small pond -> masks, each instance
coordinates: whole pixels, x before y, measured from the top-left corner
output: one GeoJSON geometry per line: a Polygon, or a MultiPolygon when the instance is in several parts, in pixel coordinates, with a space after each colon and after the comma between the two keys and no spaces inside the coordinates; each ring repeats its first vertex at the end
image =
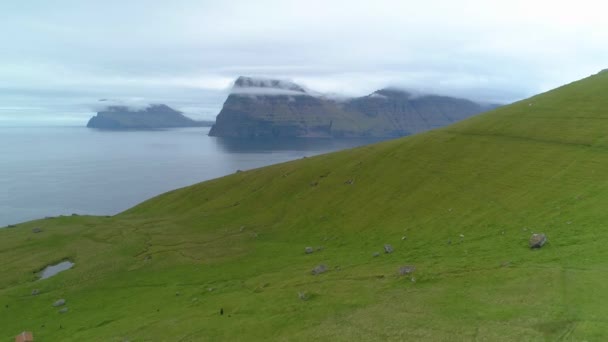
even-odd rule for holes
{"type": "Polygon", "coordinates": [[[57,274],[61,272],[69,269],[73,267],[74,263],[70,261],[66,260],[54,265],[47,266],[45,269],[40,272],[40,279],[46,279],[56,275],[57,274]]]}

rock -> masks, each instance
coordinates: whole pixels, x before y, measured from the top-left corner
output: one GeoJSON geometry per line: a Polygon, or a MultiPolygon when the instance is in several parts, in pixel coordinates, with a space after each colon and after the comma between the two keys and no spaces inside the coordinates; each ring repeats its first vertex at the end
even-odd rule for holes
{"type": "Polygon", "coordinates": [[[530,248],[534,249],[536,248],[540,248],[545,244],[547,240],[546,235],[541,233],[537,234],[535,233],[530,237],[529,244],[530,248]]]}
{"type": "Polygon", "coordinates": [[[306,247],[305,250],[305,254],[312,254],[314,251],[315,250],[311,247],[306,247]]]}
{"type": "Polygon", "coordinates": [[[399,269],[399,275],[403,276],[406,275],[407,275],[415,271],[415,266],[407,265],[405,266],[401,266],[399,269]]]}
{"type": "Polygon", "coordinates": [[[464,99],[433,95],[418,95],[393,88],[380,89],[368,95],[354,98],[344,98],[339,101],[308,90],[292,82],[279,80],[245,77],[241,76],[235,82],[209,134],[211,136],[250,138],[331,137],[394,137],[412,134],[447,125],[484,111],[495,108],[497,105],[483,105],[464,99]],[[318,113],[324,113],[320,118],[318,113]],[[351,124],[357,121],[358,125],[351,124]]]}
{"type": "Polygon", "coordinates": [[[393,252],[393,248],[390,244],[386,244],[385,243],[384,248],[385,253],[391,253],[393,252]]]}
{"type": "Polygon", "coordinates": [[[344,182],[344,184],[351,185],[355,183],[355,180],[353,179],[348,179],[348,180],[344,182]]]}
{"type": "Polygon", "coordinates": [[[66,300],[64,299],[60,299],[56,301],[53,304],[54,307],[58,307],[62,306],[66,304],[66,300]]]}
{"type": "Polygon", "coordinates": [[[32,296],[36,296],[36,295],[40,294],[40,290],[39,289],[35,289],[33,290],[32,290],[31,294],[32,296]]]}
{"type": "Polygon", "coordinates": [[[62,314],[67,313],[69,309],[66,307],[63,308],[58,311],[61,315],[62,314]]]}
{"type": "Polygon", "coordinates": [[[312,272],[311,270],[312,275],[317,275],[323,273],[325,273],[327,271],[327,267],[325,265],[321,264],[313,268],[312,272]]]}
{"type": "Polygon", "coordinates": [[[43,230],[41,228],[37,227],[32,229],[32,233],[41,233],[43,230]]]}
{"type": "Polygon", "coordinates": [[[308,293],[304,292],[298,292],[298,296],[300,300],[307,301],[310,297],[308,293]]]}
{"type": "Polygon", "coordinates": [[[132,109],[126,106],[120,105],[111,105],[99,112],[89,120],[87,127],[106,130],[125,130],[140,129],[144,130],[165,128],[210,126],[212,122],[195,121],[185,116],[180,112],[175,110],[164,104],[153,104],[144,109],[132,109]]]}
{"type": "Polygon", "coordinates": [[[375,252],[371,255],[374,257],[379,257],[380,255],[380,253],[379,252],[375,252]]]}

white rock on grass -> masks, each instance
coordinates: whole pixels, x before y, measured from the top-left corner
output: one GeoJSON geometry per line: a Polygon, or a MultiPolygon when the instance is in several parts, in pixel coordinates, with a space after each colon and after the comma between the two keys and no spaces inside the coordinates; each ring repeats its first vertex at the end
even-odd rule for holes
{"type": "Polygon", "coordinates": [[[314,275],[317,275],[323,273],[325,273],[327,271],[327,267],[325,265],[321,264],[313,268],[314,269],[310,272],[314,275]]]}
{"type": "Polygon", "coordinates": [[[540,248],[546,243],[547,239],[546,235],[541,233],[536,234],[536,233],[530,237],[529,244],[530,248],[535,249],[540,248]]]}
{"type": "Polygon", "coordinates": [[[384,248],[385,253],[391,253],[393,252],[393,248],[390,244],[386,244],[385,243],[384,248]]]}

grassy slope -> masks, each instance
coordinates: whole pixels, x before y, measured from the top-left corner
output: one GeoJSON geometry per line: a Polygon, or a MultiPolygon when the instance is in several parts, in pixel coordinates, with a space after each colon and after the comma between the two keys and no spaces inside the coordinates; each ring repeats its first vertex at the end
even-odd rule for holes
{"type": "Polygon", "coordinates": [[[608,96],[608,74],[601,74],[442,129],[402,139],[245,172],[167,193],[114,217],[69,217],[30,222],[0,232],[0,338],[7,341],[23,329],[32,329],[41,341],[71,340],[104,341],[184,340],[388,340],[410,339],[443,340],[601,340],[608,334],[608,250],[604,247],[608,239],[608,145],[608,96]],[[64,257],[74,259],[77,267],[50,279],[34,283],[33,272],[64,257]],[[537,252],[526,248],[531,232],[546,232],[550,242],[537,252]],[[50,306],[57,298],[66,298],[71,312],[62,315],[50,306]],[[416,265],[415,280],[397,275],[399,265],[416,265]],[[331,271],[314,277],[309,271],[320,262],[328,265],[331,271]],[[396,252],[372,257],[386,242],[392,244],[396,252]],[[305,246],[324,246],[324,250],[305,256],[305,246]],[[298,291],[309,292],[311,299],[300,301],[298,291]],[[41,226],[46,232],[33,234],[31,228],[41,226]],[[38,296],[29,296],[35,287],[43,292],[38,296]]]}

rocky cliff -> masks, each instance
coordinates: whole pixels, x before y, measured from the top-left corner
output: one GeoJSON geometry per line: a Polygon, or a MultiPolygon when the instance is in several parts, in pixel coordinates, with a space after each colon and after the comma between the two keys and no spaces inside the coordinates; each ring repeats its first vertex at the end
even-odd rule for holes
{"type": "Polygon", "coordinates": [[[104,110],[99,112],[89,120],[87,127],[92,128],[110,130],[122,130],[155,129],[185,127],[195,127],[210,126],[213,122],[196,121],[185,116],[180,112],[175,110],[164,104],[153,104],[144,109],[136,110],[131,109],[125,106],[109,106],[104,110]]]}
{"type": "Polygon", "coordinates": [[[444,126],[495,107],[482,105],[465,99],[433,95],[414,95],[402,90],[394,89],[382,89],[364,97],[335,99],[314,93],[294,83],[285,81],[239,77],[235,82],[231,92],[224,104],[209,135],[215,136],[245,138],[266,137],[394,137],[406,135],[444,126]]]}

